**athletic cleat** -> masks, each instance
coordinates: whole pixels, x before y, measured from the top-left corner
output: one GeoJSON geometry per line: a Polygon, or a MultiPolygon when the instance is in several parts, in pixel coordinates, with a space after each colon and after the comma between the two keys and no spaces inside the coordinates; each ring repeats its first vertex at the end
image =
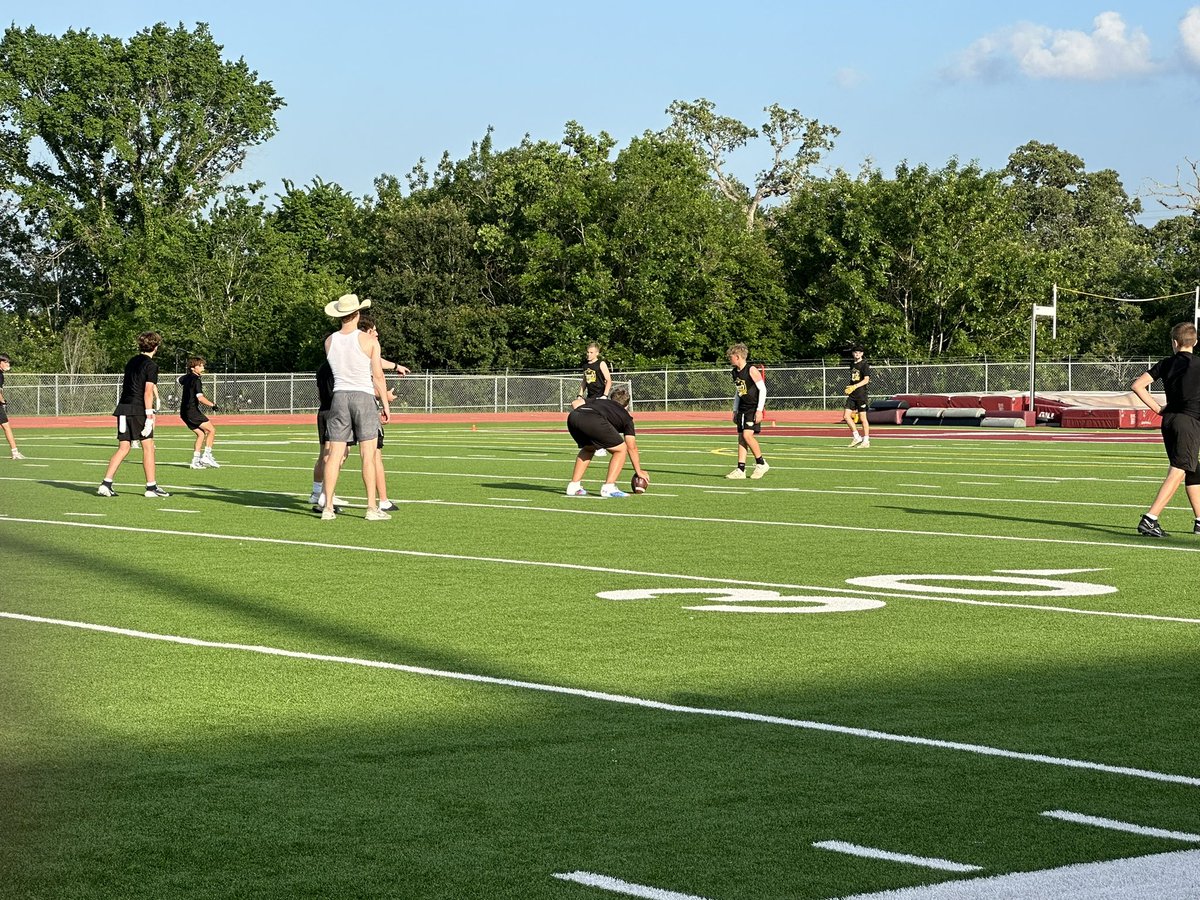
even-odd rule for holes
{"type": "Polygon", "coordinates": [[[369,509],[364,516],[367,521],[380,521],[389,520],[392,518],[390,514],[380,509],[369,509]]]}
{"type": "Polygon", "coordinates": [[[171,495],[160,487],[156,485],[155,487],[145,489],[144,496],[148,498],[166,498],[171,495]]]}
{"type": "Polygon", "coordinates": [[[629,496],[629,494],[616,488],[607,485],[602,486],[600,496],[603,498],[625,498],[629,496]]]}
{"type": "MultiPolygon", "coordinates": [[[[343,499],[339,498],[335,495],[333,499],[333,505],[335,508],[348,506],[348,502],[343,499]]],[[[323,508],[326,501],[325,493],[320,493],[316,502],[316,505],[323,508]]]]}
{"type": "Polygon", "coordinates": [[[1137,532],[1143,536],[1158,537],[1167,537],[1168,535],[1163,529],[1159,521],[1150,519],[1143,515],[1137,527],[1137,532]]]}
{"type": "Polygon", "coordinates": [[[764,461],[764,463],[755,465],[752,472],[749,477],[756,480],[762,478],[770,468],[769,464],[764,461]]]}
{"type": "Polygon", "coordinates": [[[108,497],[116,497],[117,493],[113,488],[102,483],[98,488],[97,493],[99,496],[108,497]]]}
{"type": "Polygon", "coordinates": [[[19,450],[13,449],[11,453],[11,458],[14,460],[22,460],[26,458],[19,450]]]}
{"type": "Polygon", "coordinates": [[[1200,534],[1200,519],[1197,519],[1194,525],[1193,534],[1200,534]]]}
{"type": "MultiPolygon", "coordinates": [[[[324,521],[328,521],[336,519],[337,513],[332,509],[321,510],[320,519],[324,521]]],[[[314,507],[315,512],[318,507],[314,507]]]]}
{"type": "Polygon", "coordinates": [[[385,512],[393,512],[398,509],[397,505],[392,501],[388,500],[380,501],[379,510],[385,512]]]}
{"type": "Polygon", "coordinates": [[[587,496],[588,492],[580,485],[569,485],[566,491],[566,496],[587,496]]]}
{"type": "Polygon", "coordinates": [[[208,468],[201,460],[197,459],[191,462],[189,467],[192,469],[203,469],[208,468]]]}
{"type": "Polygon", "coordinates": [[[859,446],[862,450],[870,447],[870,443],[869,439],[864,439],[859,446]]]}
{"type": "Polygon", "coordinates": [[[862,444],[864,441],[860,435],[856,434],[852,439],[848,447],[851,448],[855,448],[862,444]]]}
{"type": "Polygon", "coordinates": [[[133,440],[131,443],[131,449],[140,449],[141,445],[140,440],[133,440]]]}
{"type": "Polygon", "coordinates": [[[604,448],[599,448],[594,452],[594,457],[604,457],[608,455],[608,451],[604,448]]]}
{"type": "Polygon", "coordinates": [[[739,468],[735,469],[725,476],[726,479],[735,480],[742,480],[747,478],[747,475],[744,469],[739,468]]]}
{"type": "Polygon", "coordinates": [[[210,455],[201,456],[201,462],[205,467],[216,468],[220,468],[220,464],[210,455]]]}

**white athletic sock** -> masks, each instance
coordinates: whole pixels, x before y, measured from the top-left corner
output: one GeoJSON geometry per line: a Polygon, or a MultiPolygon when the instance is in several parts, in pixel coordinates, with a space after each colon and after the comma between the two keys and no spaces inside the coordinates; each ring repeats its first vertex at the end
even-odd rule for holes
{"type": "Polygon", "coordinates": [[[194,451],[193,456],[193,461],[199,460],[202,454],[198,451],[194,451]]]}
{"type": "Polygon", "coordinates": [[[1150,514],[1151,513],[1147,513],[1142,517],[1151,521],[1158,521],[1158,516],[1150,514]]]}
{"type": "Polygon", "coordinates": [[[318,494],[322,493],[323,489],[323,483],[321,482],[314,481],[312,485],[312,494],[318,494]]]}

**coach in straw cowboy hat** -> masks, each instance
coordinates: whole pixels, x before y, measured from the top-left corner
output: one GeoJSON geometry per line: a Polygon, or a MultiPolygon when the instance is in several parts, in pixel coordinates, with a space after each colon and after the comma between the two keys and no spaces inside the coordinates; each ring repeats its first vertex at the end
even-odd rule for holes
{"type": "Polygon", "coordinates": [[[326,315],[340,320],[340,328],[325,339],[325,351],[334,379],[333,393],[326,425],[329,452],[324,471],[325,506],[321,516],[322,520],[335,520],[334,498],[338,475],[349,440],[357,440],[362,460],[362,472],[368,507],[365,518],[370,521],[386,520],[391,516],[378,508],[374,463],[380,424],[389,420],[390,414],[379,343],[376,337],[359,329],[360,311],[371,306],[371,300],[360,301],[356,294],[346,294],[325,306],[326,315]],[[383,409],[377,413],[376,396],[380,401],[383,409]]]}
{"type": "Polygon", "coordinates": [[[372,301],[368,299],[360,301],[356,294],[349,293],[343,295],[336,300],[329,303],[325,306],[325,314],[332,318],[342,318],[371,306],[372,301]]]}

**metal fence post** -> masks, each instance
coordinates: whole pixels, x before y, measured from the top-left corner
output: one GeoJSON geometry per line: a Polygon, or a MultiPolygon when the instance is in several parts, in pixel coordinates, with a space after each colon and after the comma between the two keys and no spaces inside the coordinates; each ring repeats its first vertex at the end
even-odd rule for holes
{"type": "Polygon", "coordinates": [[[663,403],[664,412],[669,408],[670,395],[669,386],[669,370],[664,369],[663,376],[664,380],[663,403]]]}

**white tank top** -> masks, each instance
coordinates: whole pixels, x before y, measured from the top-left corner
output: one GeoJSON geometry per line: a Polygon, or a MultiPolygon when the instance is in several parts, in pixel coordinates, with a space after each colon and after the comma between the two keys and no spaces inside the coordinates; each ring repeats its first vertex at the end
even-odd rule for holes
{"type": "Polygon", "coordinates": [[[334,391],[354,391],[374,394],[370,357],[362,351],[359,341],[360,331],[356,330],[348,334],[334,332],[326,355],[334,375],[334,391]]]}

